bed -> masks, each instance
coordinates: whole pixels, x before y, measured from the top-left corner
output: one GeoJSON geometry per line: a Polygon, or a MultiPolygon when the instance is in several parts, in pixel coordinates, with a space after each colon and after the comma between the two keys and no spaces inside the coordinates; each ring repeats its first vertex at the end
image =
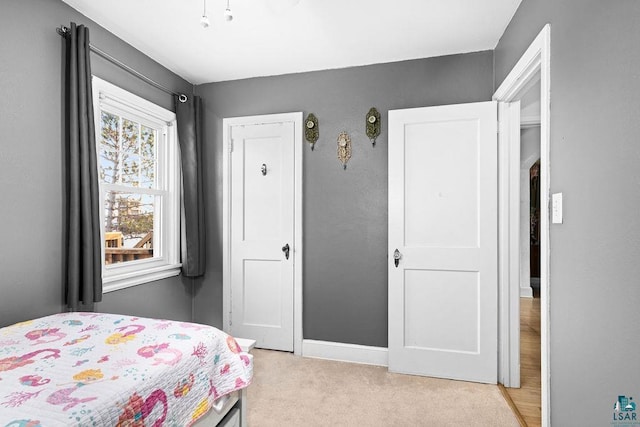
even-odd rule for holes
{"type": "Polygon", "coordinates": [[[234,338],[213,327],[191,323],[99,313],[62,313],[16,324],[0,329],[0,427],[107,426],[181,426],[246,425],[246,420],[240,417],[244,389],[251,383],[253,372],[252,356],[241,349],[234,338]]]}

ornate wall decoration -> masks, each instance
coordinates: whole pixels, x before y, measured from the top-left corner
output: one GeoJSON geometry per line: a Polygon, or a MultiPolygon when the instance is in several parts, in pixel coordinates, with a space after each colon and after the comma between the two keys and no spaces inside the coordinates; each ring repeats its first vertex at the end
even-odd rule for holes
{"type": "Polygon", "coordinates": [[[381,117],[379,113],[376,108],[372,107],[369,111],[366,116],[366,133],[371,141],[373,146],[375,146],[376,140],[380,133],[381,127],[381,117]]]}
{"type": "Polygon", "coordinates": [[[311,150],[313,151],[316,143],[319,137],[319,129],[318,120],[314,114],[310,113],[305,120],[305,124],[304,127],[305,131],[304,133],[306,141],[311,144],[311,150]]]}
{"type": "Polygon", "coordinates": [[[338,158],[343,165],[343,170],[344,168],[346,171],[347,163],[351,157],[352,152],[351,143],[351,139],[347,132],[341,132],[337,139],[337,154],[338,158]]]}

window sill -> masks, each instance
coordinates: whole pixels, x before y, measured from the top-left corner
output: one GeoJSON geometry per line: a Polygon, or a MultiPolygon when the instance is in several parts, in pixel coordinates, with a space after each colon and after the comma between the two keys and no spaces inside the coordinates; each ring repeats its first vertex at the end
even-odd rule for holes
{"type": "Polygon", "coordinates": [[[181,264],[172,264],[129,273],[114,275],[103,279],[103,294],[147,283],[154,281],[179,275],[181,271],[181,264]]]}

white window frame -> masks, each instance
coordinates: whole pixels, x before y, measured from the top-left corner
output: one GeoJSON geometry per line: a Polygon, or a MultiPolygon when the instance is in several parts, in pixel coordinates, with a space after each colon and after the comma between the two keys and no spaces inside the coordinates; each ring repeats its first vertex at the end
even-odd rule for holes
{"type": "MultiPolygon", "coordinates": [[[[99,147],[101,135],[101,113],[102,109],[131,118],[140,123],[158,130],[156,150],[157,155],[156,172],[163,197],[163,203],[154,207],[154,258],[145,259],[109,265],[105,265],[105,249],[102,243],[102,264],[103,294],[157,280],[178,275],[181,267],[180,260],[180,180],[181,176],[175,112],[174,113],[93,75],[92,79],[94,116],[96,137],[96,153],[99,157],[99,147]]],[[[101,242],[104,242],[104,197],[108,187],[113,190],[113,185],[99,184],[100,205],[101,242]]]]}

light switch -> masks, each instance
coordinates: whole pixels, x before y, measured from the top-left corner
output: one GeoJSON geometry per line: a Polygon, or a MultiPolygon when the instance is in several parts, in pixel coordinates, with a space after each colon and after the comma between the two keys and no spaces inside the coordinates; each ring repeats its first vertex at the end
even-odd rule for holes
{"type": "Polygon", "coordinates": [[[563,197],[562,193],[553,193],[552,196],[552,223],[557,224],[563,224],[563,197]]]}

